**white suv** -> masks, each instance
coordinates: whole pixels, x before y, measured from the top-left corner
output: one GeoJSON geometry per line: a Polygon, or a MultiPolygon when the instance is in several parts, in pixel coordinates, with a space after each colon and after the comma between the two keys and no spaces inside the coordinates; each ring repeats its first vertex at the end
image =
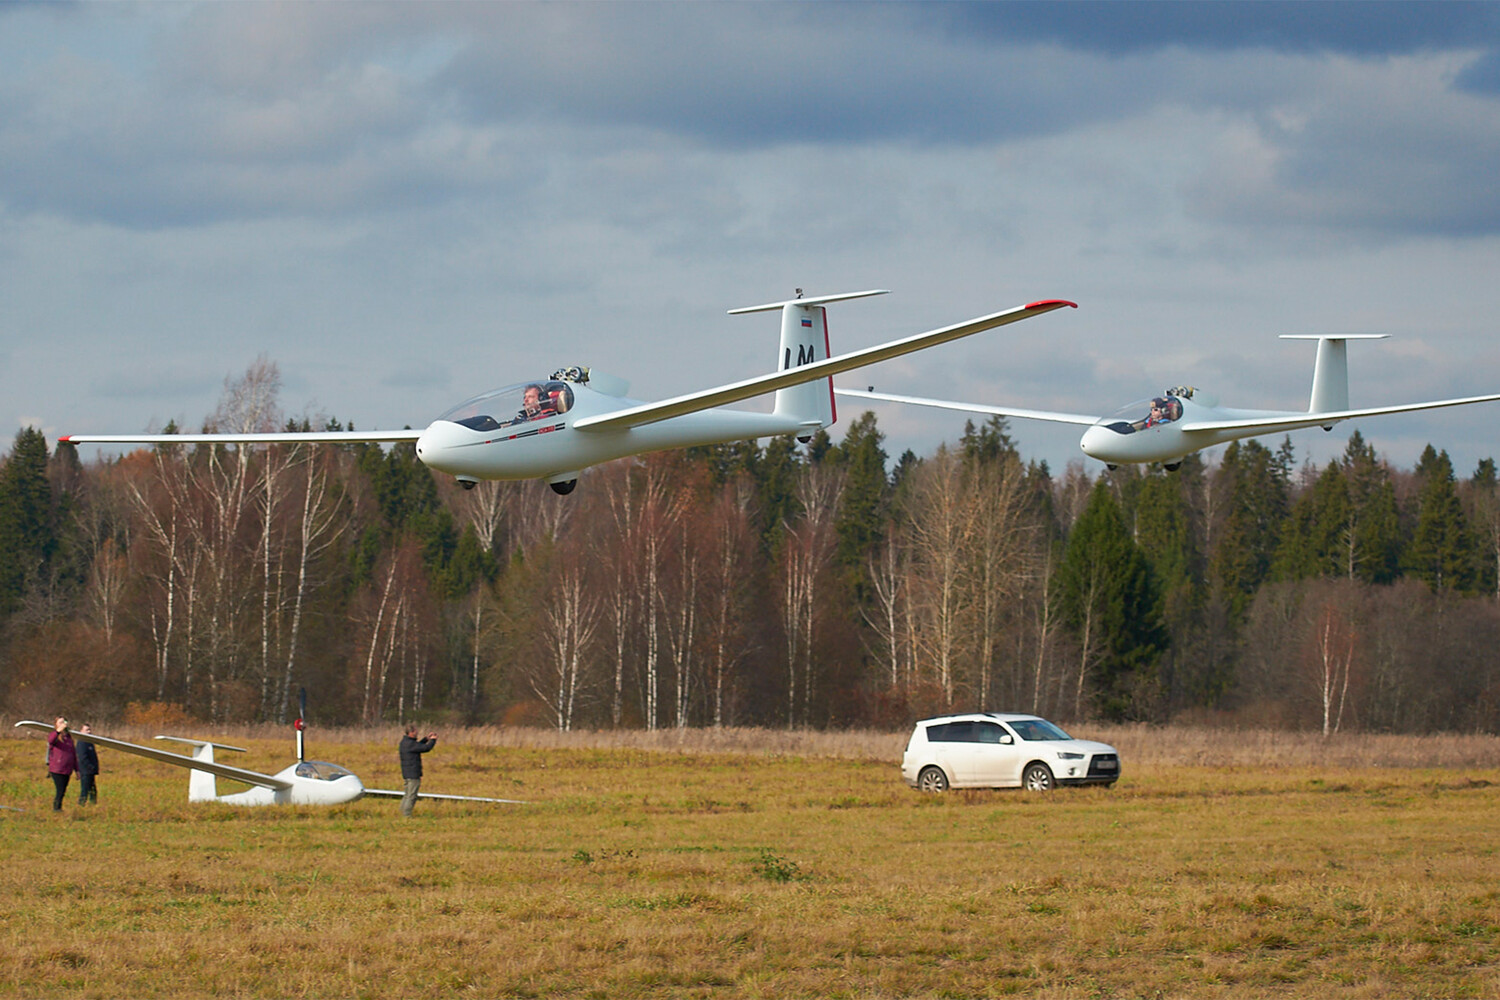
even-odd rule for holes
{"type": "Polygon", "coordinates": [[[926,791],[940,792],[952,787],[1022,787],[1036,791],[1050,790],[1057,784],[1113,784],[1121,774],[1117,750],[1104,743],[1075,739],[1055,725],[1034,715],[995,713],[971,713],[927,719],[917,722],[902,759],[902,777],[908,785],[926,791]]]}

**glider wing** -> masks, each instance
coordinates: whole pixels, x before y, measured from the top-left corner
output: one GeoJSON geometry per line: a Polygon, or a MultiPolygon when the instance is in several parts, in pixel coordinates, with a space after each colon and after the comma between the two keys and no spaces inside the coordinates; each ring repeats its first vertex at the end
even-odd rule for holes
{"type": "Polygon", "coordinates": [[[423,434],[421,430],[407,428],[402,430],[379,431],[319,431],[297,432],[244,433],[122,434],[75,434],[60,436],[59,443],[225,444],[234,443],[342,443],[415,441],[423,434]]]}
{"type": "Polygon", "coordinates": [[[1090,425],[1097,423],[1101,418],[1097,416],[985,405],[852,389],[834,388],[835,394],[846,397],[895,402],[1009,417],[1040,420],[1067,424],[1090,425]]]}
{"type": "MultiPolygon", "coordinates": [[[[424,799],[511,804],[527,804],[522,800],[513,800],[507,799],[428,793],[418,792],[418,799],[424,799]]],[[[364,792],[365,796],[392,798],[403,798],[405,793],[401,791],[365,788],[364,792]]]]}
{"type": "Polygon", "coordinates": [[[1477,396],[1376,407],[1316,413],[1302,412],[1273,413],[1225,420],[1197,420],[1185,422],[1180,426],[1183,432],[1230,430],[1252,430],[1263,427],[1268,432],[1334,424],[1346,420],[1387,414],[1448,407],[1500,400],[1500,393],[1477,396]]]}
{"type": "Polygon", "coordinates": [[[622,430],[700,411],[824,378],[1029,318],[1064,307],[1076,308],[1076,304],[1065,300],[1045,300],[868,348],[714,388],[595,416],[584,417],[572,422],[571,428],[580,431],[622,430]]]}

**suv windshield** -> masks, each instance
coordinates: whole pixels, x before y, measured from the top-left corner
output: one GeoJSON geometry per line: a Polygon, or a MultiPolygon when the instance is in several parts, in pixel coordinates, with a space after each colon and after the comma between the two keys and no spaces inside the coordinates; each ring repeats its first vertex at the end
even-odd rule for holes
{"type": "Polygon", "coordinates": [[[1008,724],[1023,741],[1072,740],[1071,736],[1052,723],[1039,719],[1029,720],[1008,720],[1008,724]]]}

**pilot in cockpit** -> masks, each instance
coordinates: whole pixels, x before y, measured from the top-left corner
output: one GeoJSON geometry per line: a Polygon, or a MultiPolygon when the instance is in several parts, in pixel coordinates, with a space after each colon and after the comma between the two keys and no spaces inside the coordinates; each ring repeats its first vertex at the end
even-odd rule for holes
{"type": "Polygon", "coordinates": [[[1156,397],[1151,400],[1149,412],[1146,417],[1132,423],[1135,430],[1143,430],[1176,420],[1181,416],[1182,410],[1181,402],[1171,397],[1156,397]]]}
{"type": "Polygon", "coordinates": [[[554,415],[557,411],[551,398],[544,400],[541,386],[537,384],[529,384],[524,388],[523,399],[523,404],[512,423],[520,423],[536,419],[543,416],[554,415]]]}
{"type": "Polygon", "coordinates": [[[1166,420],[1165,412],[1165,400],[1158,397],[1151,400],[1148,414],[1143,418],[1134,422],[1133,425],[1136,430],[1144,430],[1160,424],[1166,420]]]}

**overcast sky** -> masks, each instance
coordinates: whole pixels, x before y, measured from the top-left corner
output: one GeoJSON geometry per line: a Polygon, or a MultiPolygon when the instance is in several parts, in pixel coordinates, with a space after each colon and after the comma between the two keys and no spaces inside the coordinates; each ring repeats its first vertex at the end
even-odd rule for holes
{"type": "MultiPolygon", "coordinates": [[[[835,354],[1047,297],[1079,302],[1069,309],[841,377],[840,385],[1099,414],[1181,382],[1213,390],[1226,405],[1306,408],[1314,347],[1277,334],[1391,334],[1391,340],[1350,345],[1354,406],[1500,392],[1500,4],[1143,4],[65,4],[0,4],[0,420],[50,435],[200,426],[225,385],[263,354],[280,365],[286,413],[336,417],[362,428],[421,426],[464,396],[578,363],[617,375],[648,400],[772,371],[778,327],[774,315],[726,316],[726,310],[791,296],[890,287],[894,294],[829,307],[835,354]]],[[[1500,406],[1488,405],[1370,419],[1357,426],[1388,460],[1409,468],[1427,442],[1449,449],[1460,477],[1500,450],[1500,406]]],[[[890,455],[957,439],[964,416],[883,404],[877,411],[890,455]]],[[[1013,421],[1023,454],[1062,468],[1077,452],[1078,429],[1013,421]]],[[[1293,434],[1298,460],[1339,454],[1352,426],[1293,434]]]]}

